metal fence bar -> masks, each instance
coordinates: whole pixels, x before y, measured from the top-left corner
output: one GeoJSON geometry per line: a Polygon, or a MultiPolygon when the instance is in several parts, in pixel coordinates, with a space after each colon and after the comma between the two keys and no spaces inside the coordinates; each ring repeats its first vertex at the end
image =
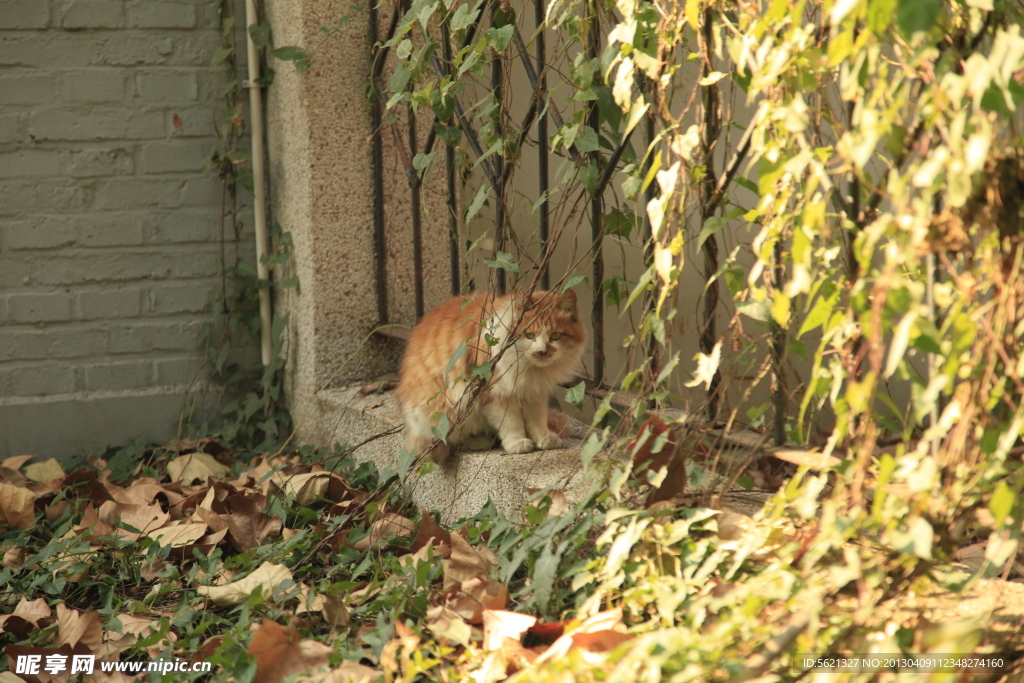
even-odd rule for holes
{"type": "MultiPolygon", "coordinates": [[[[499,182],[496,188],[496,207],[495,211],[496,233],[494,250],[496,259],[498,251],[504,251],[506,234],[505,225],[505,204],[504,200],[505,176],[503,150],[494,156],[494,170],[499,182]]],[[[497,105],[497,112],[494,127],[495,136],[500,138],[504,132],[501,121],[502,113],[502,89],[503,69],[501,56],[495,51],[492,67],[491,80],[493,96],[497,105]]],[[[496,272],[498,294],[505,294],[507,290],[505,269],[498,268],[496,272]]],[[[499,5],[495,3],[491,5],[492,23],[499,5]]]]}
{"type": "MultiPolygon", "coordinates": [[[[593,245],[592,283],[594,295],[592,307],[593,340],[594,350],[593,380],[598,387],[603,383],[605,370],[604,337],[604,313],[603,280],[604,272],[603,249],[603,223],[602,192],[596,187],[591,203],[591,222],[593,245]]],[[[597,59],[600,53],[599,43],[600,27],[596,12],[595,2],[589,46],[590,58],[597,59]]],[[[588,123],[596,134],[600,129],[600,113],[596,101],[591,106],[588,123]]],[[[594,164],[596,173],[601,174],[601,153],[596,149],[591,155],[590,163],[594,164]]]]}
{"type": "MultiPolygon", "coordinates": [[[[457,201],[456,186],[455,151],[452,146],[445,144],[446,182],[446,200],[448,212],[449,238],[449,249],[451,292],[452,296],[459,295],[460,287],[457,201]]],[[[450,67],[452,60],[451,37],[447,21],[443,21],[441,25],[442,41],[442,49],[446,65],[450,67]]],[[[450,117],[446,123],[450,128],[455,126],[454,119],[450,117]]]]}
{"type": "MultiPolygon", "coordinates": [[[[388,309],[386,279],[386,250],[383,179],[383,142],[379,133],[382,123],[381,103],[378,97],[373,97],[371,103],[373,190],[374,203],[373,210],[377,305],[379,322],[384,323],[388,322],[388,309]]],[[[369,0],[369,30],[376,52],[371,69],[371,82],[375,83],[386,55],[376,45],[378,38],[378,15],[376,5],[377,0],[369,0]]],[[[392,22],[392,33],[397,22],[392,22]]],[[[396,6],[395,17],[399,14],[396,6]]]]}
{"type": "Polygon", "coordinates": [[[547,120],[547,77],[545,72],[546,52],[545,39],[543,27],[545,18],[545,0],[534,0],[536,30],[535,55],[540,73],[539,86],[537,129],[538,145],[538,171],[539,193],[543,201],[539,209],[539,234],[541,246],[541,262],[543,266],[540,273],[540,288],[547,291],[550,287],[549,226],[549,207],[546,195],[549,189],[549,146],[547,120]]]}
{"type": "MultiPolygon", "coordinates": [[[[415,307],[417,321],[424,315],[423,269],[422,258],[421,211],[421,179],[414,169],[411,169],[410,184],[412,222],[415,307]]],[[[407,111],[409,130],[408,135],[410,154],[410,159],[415,157],[417,146],[417,118],[413,108],[410,104],[407,111]]]]}

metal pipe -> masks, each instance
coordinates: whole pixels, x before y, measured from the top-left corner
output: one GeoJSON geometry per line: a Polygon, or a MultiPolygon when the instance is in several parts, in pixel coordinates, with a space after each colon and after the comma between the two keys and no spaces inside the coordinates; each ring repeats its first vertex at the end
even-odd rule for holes
{"type": "MultiPolygon", "coordinates": [[[[267,253],[267,238],[264,153],[263,135],[264,131],[261,87],[257,82],[260,77],[260,64],[258,51],[249,29],[258,24],[257,13],[254,0],[246,0],[248,83],[250,106],[251,142],[251,154],[253,166],[254,198],[254,221],[258,278],[267,282],[270,278],[269,269],[265,262],[267,253]]],[[[259,292],[261,359],[264,366],[269,365],[272,359],[272,313],[269,287],[260,287],[259,292]]]]}

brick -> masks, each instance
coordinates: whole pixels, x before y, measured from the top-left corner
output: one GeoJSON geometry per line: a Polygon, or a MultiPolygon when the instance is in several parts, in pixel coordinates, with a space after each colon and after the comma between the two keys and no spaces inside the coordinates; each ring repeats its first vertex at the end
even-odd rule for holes
{"type": "Polygon", "coordinates": [[[93,107],[75,111],[47,111],[33,112],[29,118],[28,133],[37,140],[79,141],[113,139],[148,139],[164,137],[164,117],[161,111],[133,111],[129,113],[123,108],[109,108],[93,107]]]}
{"type": "Polygon", "coordinates": [[[85,247],[137,246],[144,244],[148,219],[132,213],[112,212],[95,212],[86,217],[80,231],[80,242],[85,247]]]}
{"type": "MultiPolygon", "coordinates": [[[[148,280],[160,280],[170,278],[175,270],[174,256],[159,252],[141,252],[137,250],[110,249],[99,250],[93,255],[86,257],[79,255],[47,255],[44,269],[33,263],[27,270],[19,268],[10,276],[0,271],[0,285],[7,282],[16,286],[27,283],[44,286],[77,286],[89,284],[103,284],[148,280]]],[[[13,262],[5,259],[0,261],[1,266],[13,262]]]]}
{"type": "Polygon", "coordinates": [[[174,137],[204,137],[212,139],[211,152],[215,143],[215,133],[209,105],[199,105],[197,106],[175,108],[167,112],[168,121],[167,128],[168,133],[174,137]],[[174,116],[178,116],[178,126],[174,125],[174,116]]]}
{"type": "Polygon", "coordinates": [[[42,29],[48,27],[50,18],[48,3],[44,0],[3,0],[3,10],[0,14],[0,29],[42,29]]]}
{"type": "Polygon", "coordinates": [[[197,20],[195,3],[162,2],[150,0],[130,4],[127,9],[127,25],[132,28],[195,28],[197,20]]]}
{"type": "Polygon", "coordinates": [[[5,242],[8,249],[15,250],[44,249],[55,249],[74,245],[78,239],[77,226],[65,219],[52,219],[44,217],[29,221],[23,221],[7,224],[5,232],[6,236],[5,242]]]}
{"type": "Polygon", "coordinates": [[[72,103],[116,103],[121,102],[125,99],[127,73],[119,69],[104,68],[66,70],[63,75],[63,89],[65,101],[72,103]]]}
{"type": "Polygon", "coordinates": [[[198,378],[202,378],[207,374],[202,361],[194,355],[192,357],[160,360],[154,362],[155,372],[155,384],[159,386],[187,384],[198,378]]]}
{"type": "Polygon", "coordinates": [[[25,121],[27,121],[27,116],[23,114],[4,114],[0,113],[0,143],[7,143],[19,141],[23,141],[27,138],[25,121]]]}
{"type": "Polygon", "coordinates": [[[65,292],[53,292],[49,293],[38,293],[10,294],[7,298],[9,320],[16,323],[28,323],[61,321],[70,320],[70,307],[71,299],[69,294],[65,292]]]}
{"type": "Polygon", "coordinates": [[[7,369],[0,373],[0,386],[6,387],[5,396],[33,396],[71,393],[76,389],[75,373],[74,368],[44,364],[7,369]]]}
{"type": "Polygon", "coordinates": [[[52,212],[68,213],[82,211],[88,207],[92,199],[92,189],[64,179],[56,178],[40,178],[35,180],[13,179],[0,183],[0,215],[13,215],[18,216],[35,213],[41,209],[52,212]]]}
{"type": "Polygon", "coordinates": [[[219,240],[218,218],[219,207],[210,207],[202,209],[183,209],[173,212],[161,214],[155,218],[155,240],[161,243],[182,243],[209,242],[219,240]]]}
{"type": "Polygon", "coordinates": [[[55,56],[59,54],[61,62],[71,65],[82,65],[89,64],[96,39],[86,34],[48,31],[43,33],[23,34],[6,34],[0,38],[0,66],[27,66],[52,68],[56,61],[55,56]]]}
{"type": "Polygon", "coordinates": [[[152,385],[153,368],[151,362],[144,360],[134,360],[136,361],[117,362],[89,365],[85,367],[85,389],[90,391],[134,389],[146,387],[152,385]]]}
{"type": "Polygon", "coordinates": [[[109,351],[114,354],[127,353],[151,353],[157,351],[191,352],[195,348],[197,336],[202,323],[198,321],[191,321],[186,323],[176,322],[117,323],[110,326],[109,351]]]}
{"type": "Polygon", "coordinates": [[[173,178],[161,179],[150,179],[130,178],[104,180],[98,188],[95,201],[95,209],[106,210],[138,209],[145,207],[174,208],[180,205],[182,192],[182,182],[173,178]]]}
{"type": "Polygon", "coordinates": [[[149,174],[170,173],[193,173],[204,170],[204,160],[209,157],[216,148],[214,140],[174,140],[165,142],[152,142],[144,144],[141,151],[142,172],[149,174]]]}
{"type": "MultiPolygon", "coordinates": [[[[17,254],[12,257],[0,257],[0,289],[10,289],[26,285],[32,284],[32,277],[37,270],[34,264],[27,260],[21,254],[17,254]]],[[[0,303],[1,308],[4,303],[0,303]]]]}
{"type": "Polygon", "coordinates": [[[94,356],[105,351],[107,334],[104,330],[88,328],[84,330],[80,325],[70,326],[49,327],[45,330],[31,329],[8,329],[3,335],[4,343],[0,345],[0,361],[72,359],[94,356]]]}
{"type": "Polygon", "coordinates": [[[55,102],[56,98],[55,74],[51,71],[45,72],[39,72],[35,70],[8,72],[0,76],[0,105],[21,105],[50,104],[55,102]]]}
{"type": "Polygon", "coordinates": [[[210,251],[201,251],[198,247],[190,251],[190,258],[179,258],[174,260],[173,271],[173,277],[183,279],[206,278],[211,274],[219,272],[220,264],[220,253],[219,248],[216,244],[204,247],[210,251]]]}
{"type": "Polygon", "coordinates": [[[65,2],[64,6],[61,11],[61,22],[63,27],[67,29],[110,28],[123,28],[125,24],[124,4],[122,0],[70,0],[65,2]]]}
{"type": "Polygon", "coordinates": [[[97,149],[63,152],[62,157],[62,164],[65,174],[75,178],[82,178],[124,175],[131,175],[134,170],[134,160],[132,150],[121,148],[97,149]]]}
{"type": "Polygon", "coordinates": [[[60,174],[59,152],[53,150],[22,150],[0,154],[0,179],[39,176],[52,176],[60,174]]]}
{"type": "Polygon", "coordinates": [[[194,282],[186,286],[164,286],[153,289],[150,293],[150,304],[148,308],[152,312],[160,315],[186,313],[199,313],[208,311],[210,306],[210,292],[215,283],[211,280],[194,282]]]}
{"type": "Polygon", "coordinates": [[[220,207],[222,188],[218,178],[211,173],[203,177],[195,177],[186,181],[181,196],[181,206],[194,206],[220,207]]]}
{"type": "Polygon", "coordinates": [[[134,288],[127,289],[114,289],[77,292],[76,297],[76,307],[78,319],[87,320],[112,319],[130,317],[137,317],[141,311],[141,290],[134,288]]]}
{"type": "Polygon", "coordinates": [[[136,76],[136,91],[142,100],[152,102],[172,102],[179,103],[196,100],[198,96],[197,78],[194,72],[183,72],[173,69],[143,69],[136,76]]]}

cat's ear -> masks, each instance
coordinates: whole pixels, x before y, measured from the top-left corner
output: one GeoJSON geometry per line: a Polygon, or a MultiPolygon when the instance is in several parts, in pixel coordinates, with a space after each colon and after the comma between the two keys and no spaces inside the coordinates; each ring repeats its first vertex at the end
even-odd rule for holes
{"type": "Polygon", "coordinates": [[[577,298],[575,292],[570,289],[561,296],[558,301],[556,307],[557,310],[562,313],[573,316],[577,313],[577,298]]]}
{"type": "Polygon", "coordinates": [[[518,312],[522,312],[526,307],[528,297],[526,293],[519,285],[514,285],[509,296],[514,309],[518,312]]]}

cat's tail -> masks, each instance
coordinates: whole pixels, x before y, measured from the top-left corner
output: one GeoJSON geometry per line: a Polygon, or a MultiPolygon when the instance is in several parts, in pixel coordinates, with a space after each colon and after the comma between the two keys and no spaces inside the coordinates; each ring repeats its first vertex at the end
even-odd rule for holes
{"type": "Polygon", "coordinates": [[[547,421],[548,429],[560,437],[561,437],[568,424],[568,418],[561,410],[549,409],[547,415],[547,421]]]}

